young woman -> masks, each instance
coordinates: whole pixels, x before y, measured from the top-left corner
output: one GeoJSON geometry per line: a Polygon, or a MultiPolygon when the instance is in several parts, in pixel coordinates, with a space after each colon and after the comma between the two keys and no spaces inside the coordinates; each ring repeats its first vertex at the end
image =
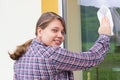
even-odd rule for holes
{"type": "Polygon", "coordinates": [[[14,67],[14,80],[74,80],[73,73],[72,71],[81,70],[87,69],[99,64],[104,58],[105,55],[109,48],[109,45],[111,32],[108,18],[106,17],[103,18],[98,31],[99,35],[98,39],[92,47],[88,51],[84,52],[72,52],[67,50],[60,47],[61,44],[64,40],[64,35],[66,34],[65,23],[63,18],[53,12],[45,12],[47,13],[43,13],[39,19],[36,25],[36,36],[35,38],[28,41],[23,44],[18,46],[14,53],[9,53],[11,58],[14,60],[15,60],[14,67]]]}

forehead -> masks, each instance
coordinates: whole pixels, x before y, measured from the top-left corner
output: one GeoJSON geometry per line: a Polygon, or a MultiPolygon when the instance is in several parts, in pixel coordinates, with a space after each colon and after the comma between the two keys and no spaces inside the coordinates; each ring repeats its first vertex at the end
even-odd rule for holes
{"type": "Polygon", "coordinates": [[[64,29],[64,28],[60,20],[54,19],[56,20],[51,21],[48,25],[47,27],[54,27],[64,29]]]}

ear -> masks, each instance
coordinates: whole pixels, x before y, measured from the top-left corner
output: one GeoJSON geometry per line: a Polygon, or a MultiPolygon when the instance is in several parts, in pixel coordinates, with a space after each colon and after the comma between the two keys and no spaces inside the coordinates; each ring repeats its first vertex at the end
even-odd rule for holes
{"type": "Polygon", "coordinates": [[[39,26],[37,29],[37,34],[40,38],[42,31],[42,30],[39,26]]]}

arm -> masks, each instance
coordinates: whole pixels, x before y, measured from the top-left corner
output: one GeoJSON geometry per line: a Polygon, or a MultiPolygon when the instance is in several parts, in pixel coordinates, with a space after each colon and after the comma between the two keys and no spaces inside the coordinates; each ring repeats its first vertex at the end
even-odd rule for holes
{"type": "Polygon", "coordinates": [[[58,48],[52,56],[52,59],[54,64],[56,68],[57,69],[68,70],[72,70],[72,71],[76,70],[80,70],[89,68],[94,66],[98,64],[103,60],[105,55],[109,48],[109,45],[110,37],[106,35],[100,35],[98,39],[91,49],[89,51],[85,52],[72,52],[65,49],[58,48]]]}

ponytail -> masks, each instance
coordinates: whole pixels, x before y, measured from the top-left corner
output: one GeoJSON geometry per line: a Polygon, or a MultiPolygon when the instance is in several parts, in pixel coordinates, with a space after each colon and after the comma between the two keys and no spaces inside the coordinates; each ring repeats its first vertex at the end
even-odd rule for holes
{"type": "Polygon", "coordinates": [[[25,53],[27,49],[30,45],[32,41],[32,39],[31,39],[27,41],[21,45],[17,46],[17,49],[12,53],[8,52],[9,55],[11,59],[16,60],[20,59],[18,58],[20,57],[25,53]]]}

